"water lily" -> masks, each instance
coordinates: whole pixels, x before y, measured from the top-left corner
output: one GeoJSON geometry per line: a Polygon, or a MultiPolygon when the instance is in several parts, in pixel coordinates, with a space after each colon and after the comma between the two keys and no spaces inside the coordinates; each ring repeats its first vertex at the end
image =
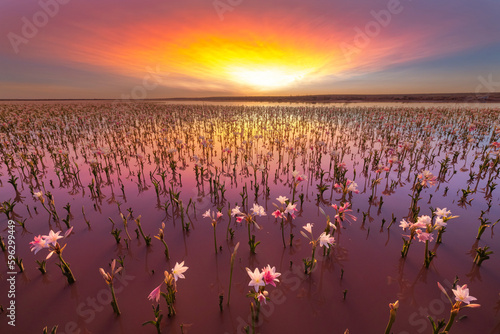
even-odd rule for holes
{"type": "Polygon", "coordinates": [[[255,250],[257,246],[260,242],[255,242],[255,235],[251,235],[251,225],[255,225],[259,230],[260,228],[256,221],[256,216],[265,216],[267,215],[264,208],[256,203],[254,203],[252,208],[250,209],[251,213],[245,213],[240,211],[240,207],[237,206],[231,210],[231,215],[236,217],[236,222],[239,223],[243,221],[246,221],[248,229],[248,237],[249,241],[248,241],[250,248],[251,253],[255,254],[255,250]]]}
{"type": "Polygon", "coordinates": [[[161,295],[161,287],[163,283],[163,280],[162,283],[158,286],[148,295],[148,299],[152,301],[154,300],[154,301],[158,303],[161,295]]]}
{"type": "Polygon", "coordinates": [[[32,253],[34,251],[35,254],[42,249],[47,248],[48,248],[49,244],[47,243],[45,238],[39,235],[34,237],[34,241],[33,241],[29,243],[32,247],[31,248],[32,253]]]}
{"type": "Polygon", "coordinates": [[[451,299],[443,286],[437,281],[438,288],[445,294],[451,305],[450,317],[443,331],[438,331],[444,326],[444,322],[438,327],[432,318],[433,317],[428,317],[434,329],[434,333],[449,333],[452,326],[456,317],[461,309],[466,308],[475,308],[480,307],[480,304],[470,304],[471,301],[477,300],[476,298],[469,295],[469,290],[466,284],[461,286],[457,284],[456,289],[452,289],[453,294],[454,292],[456,302],[454,303],[451,299]]]}
{"type": "Polygon", "coordinates": [[[280,201],[280,204],[284,205],[288,200],[288,198],[284,196],[278,196],[280,197],[276,198],[279,203],[280,201]]]}
{"type": "Polygon", "coordinates": [[[324,232],[320,235],[319,239],[320,247],[324,247],[329,248],[329,246],[333,245],[335,240],[335,239],[333,236],[329,235],[325,232],[324,232]]]}
{"type": "Polygon", "coordinates": [[[163,296],[167,304],[168,310],[168,316],[175,316],[176,312],[174,305],[176,297],[177,287],[176,281],[180,278],[184,279],[186,277],[182,274],[189,268],[186,266],[184,266],[184,260],[180,263],[176,262],[174,268],[172,268],[171,273],[168,271],[164,271],[164,280],[154,289],[150,293],[147,298],[152,301],[159,302],[160,296],[163,296]],[[164,282],[166,286],[166,292],[162,292],[161,289],[164,282]]]}
{"type": "Polygon", "coordinates": [[[251,280],[250,281],[248,285],[249,286],[253,286],[253,287],[257,293],[258,292],[260,287],[265,285],[264,277],[264,273],[259,271],[258,267],[252,272],[249,268],[245,268],[251,280]]]}
{"type": "Polygon", "coordinates": [[[56,244],[58,239],[64,238],[62,237],[64,236],[60,236],[61,231],[56,232],[58,233],[53,233],[55,232],[51,230],[49,233],[49,235],[45,235],[41,238],[44,238],[45,242],[47,245],[52,244],[54,247],[56,244]]]}
{"type": "Polygon", "coordinates": [[[419,181],[420,179],[420,184],[424,187],[428,187],[432,186],[436,184],[437,177],[433,175],[430,171],[426,170],[425,170],[420,174],[418,176],[419,181]]]}
{"type": "Polygon", "coordinates": [[[172,268],[172,273],[174,276],[176,282],[179,278],[185,279],[184,278],[186,277],[182,274],[185,272],[186,272],[189,267],[185,266],[184,267],[184,262],[183,260],[180,264],[176,262],[176,263],[173,269],[172,268]]]}
{"type": "Polygon", "coordinates": [[[215,252],[217,255],[217,249],[216,232],[216,228],[218,220],[224,215],[219,211],[215,212],[208,209],[202,216],[203,218],[207,218],[211,219],[211,223],[213,227],[214,231],[214,244],[215,252]]]}
{"type": "Polygon", "coordinates": [[[262,269],[263,276],[263,279],[266,285],[268,284],[272,285],[276,287],[276,283],[274,282],[278,282],[280,281],[276,278],[282,275],[281,274],[276,272],[276,268],[273,266],[271,269],[270,265],[266,265],[268,266],[262,269]]]}
{"type": "Polygon", "coordinates": [[[121,313],[118,306],[113,285],[113,280],[116,274],[117,274],[124,268],[122,267],[116,268],[116,259],[113,259],[112,263],[111,264],[111,269],[110,273],[106,272],[103,268],[100,268],[99,271],[110,288],[112,296],[112,298],[111,305],[114,311],[117,315],[120,315],[121,313]]]}
{"type": "Polygon", "coordinates": [[[35,255],[39,250],[46,248],[49,249],[49,252],[45,259],[47,260],[51,258],[53,254],[57,254],[60,262],[57,264],[60,268],[63,275],[67,277],[68,283],[73,284],[76,280],[70,268],[70,265],[63,259],[62,254],[63,251],[67,245],[61,247],[58,241],[59,239],[66,238],[72,233],[73,227],[72,227],[65,232],[64,236],[60,236],[61,231],[55,232],[51,229],[48,235],[39,236],[35,236],[33,241],[29,243],[31,246],[31,251],[35,251],[35,255]]]}
{"type": "Polygon", "coordinates": [[[164,239],[164,236],[165,224],[163,221],[160,229],[159,227],[159,231],[158,235],[155,235],[155,238],[161,241],[165,248],[165,250],[164,252],[167,259],[168,261],[169,257],[169,249],[167,244],[164,239]]]}
{"type": "Polygon", "coordinates": [[[334,244],[334,237],[325,232],[322,233],[317,239],[313,237],[312,228],[314,224],[308,223],[302,227],[308,232],[309,232],[310,236],[305,233],[302,230],[301,233],[305,238],[309,239],[310,243],[312,246],[312,255],[310,259],[303,259],[304,267],[305,267],[304,274],[310,274],[316,262],[315,255],[316,248],[318,244],[322,247],[330,248],[328,247],[334,244]]]}
{"type": "Polygon", "coordinates": [[[255,302],[255,309],[253,303],[251,303],[252,317],[252,321],[258,322],[260,307],[262,303],[266,304],[269,297],[268,298],[269,293],[265,289],[267,285],[271,285],[275,287],[277,282],[280,281],[276,278],[282,275],[276,272],[276,268],[273,266],[272,268],[268,263],[267,267],[263,268],[261,272],[257,267],[253,272],[250,268],[246,268],[247,273],[250,278],[249,286],[253,287],[254,291],[250,291],[247,296],[252,298],[255,302]]]}
{"type": "Polygon", "coordinates": [[[309,223],[307,223],[307,224],[303,226],[303,229],[312,234],[312,230],[313,224],[309,223]]]}
{"type": "Polygon", "coordinates": [[[468,289],[466,284],[462,285],[464,286],[456,285],[456,289],[452,289],[453,292],[455,296],[455,300],[458,301],[468,304],[472,301],[476,300],[478,299],[469,295],[469,289],[468,289]]]}
{"type": "Polygon", "coordinates": [[[451,214],[451,211],[446,208],[442,208],[444,209],[437,208],[434,212],[435,215],[440,218],[447,217],[451,214]]]}
{"type": "Polygon", "coordinates": [[[261,206],[255,203],[254,203],[252,208],[251,209],[252,213],[256,216],[266,216],[266,214],[265,209],[261,206]]]}

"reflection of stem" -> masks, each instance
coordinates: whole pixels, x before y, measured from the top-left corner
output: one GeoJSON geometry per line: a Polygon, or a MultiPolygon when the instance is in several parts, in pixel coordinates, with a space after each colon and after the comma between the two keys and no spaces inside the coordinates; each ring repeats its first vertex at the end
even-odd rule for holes
{"type": "Polygon", "coordinates": [[[52,216],[52,212],[45,206],[43,202],[41,202],[42,205],[44,209],[48,212],[50,216],[52,216]]]}
{"type": "Polygon", "coordinates": [[[214,221],[213,225],[214,229],[214,246],[215,252],[217,255],[217,249],[216,234],[216,224],[214,221]]]}
{"type": "Polygon", "coordinates": [[[430,241],[426,240],[425,247],[425,258],[424,262],[427,269],[428,268],[430,264],[429,255],[428,246],[429,242],[430,241]]]}
{"type": "Polygon", "coordinates": [[[184,209],[182,200],[179,201],[180,206],[181,216],[181,222],[183,229],[186,229],[187,231],[187,228],[184,221],[184,209]]]}
{"type": "Polygon", "coordinates": [[[286,248],[286,246],[284,238],[284,230],[283,217],[281,220],[281,224],[282,240],[284,248],[286,248]]]}
{"type": "Polygon", "coordinates": [[[228,300],[227,304],[229,305],[230,301],[231,291],[232,277],[233,273],[234,259],[235,251],[231,257],[230,266],[230,276],[229,285],[228,300]]]}

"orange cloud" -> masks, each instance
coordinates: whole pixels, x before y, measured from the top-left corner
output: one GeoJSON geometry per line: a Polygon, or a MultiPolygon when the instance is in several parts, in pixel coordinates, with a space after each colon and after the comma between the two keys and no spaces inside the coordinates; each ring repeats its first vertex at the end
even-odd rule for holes
{"type": "Polygon", "coordinates": [[[169,3],[157,12],[129,2],[118,8],[107,7],[101,8],[82,3],[73,3],[65,8],[26,48],[30,50],[20,56],[81,70],[141,79],[150,68],[159,68],[163,86],[198,91],[230,92],[236,94],[260,94],[304,91],[312,94],[320,86],[322,92],[328,92],[331,84],[359,75],[364,75],[404,64],[455,53],[486,43],[488,37],[468,38],[459,42],[449,39],[451,32],[461,27],[462,21],[453,19],[441,20],[438,32],[435,25],[421,25],[422,12],[414,20],[410,8],[395,13],[387,25],[378,22],[370,12],[384,10],[385,1],[364,3],[363,8],[316,1],[310,8],[303,5],[289,8],[246,2],[226,13],[222,22],[213,8],[176,6],[169,3]],[[366,31],[366,26],[378,24],[376,33],[366,31]],[[346,45],[356,49],[353,53],[346,52],[346,45]],[[112,9],[118,11],[112,17],[106,13],[112,9]],[[84,19],[79,18],[80,11],[87,13],[84,19]]]}

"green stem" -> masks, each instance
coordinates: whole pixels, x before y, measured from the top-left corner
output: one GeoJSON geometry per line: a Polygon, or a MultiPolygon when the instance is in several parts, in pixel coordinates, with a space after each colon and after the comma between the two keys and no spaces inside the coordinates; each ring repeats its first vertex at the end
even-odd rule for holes
{"type": "Polygon", "coordinates": [[[142,227],[140,223],[137,224],[137,225],[141,234],[141,235],[143,238],[146,244],[146,246],[149,246],[150,243],[146,237],[142,229],[142,227]]]}
{"type": "Polygon", "coordinates": [[[311,273],[315,263],[315,255],[316,247],[316,243],[313,243],[312,251],[312,255],[311,260],[308,270],[309,271],[305,274],[309,274],[311,273]]]}
{"type": "Polygon", "coordinates": [[[62,256],[59,252],[58,256],[61,263],[60,264],[62,270],[64,275],[66,276],[69,284],[75,283],[76,281],[76,280],[69,266],[64,260],[62,257],[62,256]]]}
{"type": "Polygon", "coordinates": [[[171,288],[167,288],[167,290],[168,290],[166,294],[162,293],[164,297],[168,307],[168,317],[174,316],[176,313],[174,306],[175,298],[175,291],[171,288]]]}
{"type": "Polygon", "coordinates": [[[258,323],[259,319],[260,311],[260,303],[257,299],[256,301],[256,305],[255,318],[256,323],[258,323]]]}
{"type": "Polygon", "coordinates": [[[438,244],[442,243],[442,235],[445,231],[445,227],[441,227],[443,228],[439,229],[437,238],[436,243],[438,244]]]}
{"type": "Polygon", "coordinates": [[[169,259],[169,251],[168,246],[164,240],[163,239],[161,240],[164,245],[165,249],[165,254],[168,261],[169,259]]]}
{"type": "Polygon", "coordinates": [[[487,226],[488,225],[482,224],[481,224],[478,230],[478,233],[476,238],[478,241],[481,237],[487,226]]]}
{"type": "Polygon", "coordinates": [[[229,215],[228,223],[226,233],[226,240],[228,240],[229,236],[228,238],[229,234],[229,230],[231,221],[231,216],[229,215]]]}
{"type": "Polygon", "coordinates": [[[118,315],[122,314],[121,313],[120,311],[117,303],[115,294],[114,289],[112,284],[110,284],[110,287],[112,295],[112,300],[111,304],[115,313],[118,315]]]}
{"type": "Polygon", "coordinates": [[[255,334],[255,308],[253,303],[251,303],[251,311],[252,327],[252,334],[255,334]]]}
{"type": "Polygon", "coordinates": [[[247,223],[248,227],[248,235],[249,241],[248,241],[251,252],[254,253],[253,242],[252,242],[250,226],[250,222],[247,223]]]}
{"type": "Polygon", "coordinates": [[[394,310],[390,310],[390,318],[385,331],[385,334],[390,334],[390,331],[394,322],[395,322],[396,316],[396,311],[394,310]]]}
{"type": "Polygon", "coordinates": [[[450,313],[450,317],[448,322],[445,328],[442,333],[448,333],[452,326],[455,318],[458,313],[458,310],[451,309],[453,310],[450,313]]]}

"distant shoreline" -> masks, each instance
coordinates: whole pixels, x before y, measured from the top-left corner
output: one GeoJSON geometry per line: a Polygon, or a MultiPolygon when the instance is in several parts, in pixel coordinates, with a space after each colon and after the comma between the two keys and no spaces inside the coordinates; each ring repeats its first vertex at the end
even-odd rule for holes
{"type": "MultiPolygon", "coordinates": [[[[352,103],[377,102],[420,103],[433,102],[437,103],[441,102],[446,103],[468,103],[472,102],[489,103],[500,103],[500,92],[494,93],[473,93],[409,94],[341,94],[319,95],[279,96],[222,96],[191,98],[184,97],[170,98],[156,98],[140,100],[133,100],[133,102],[181,101],[232,102],[246,102],[299,103],[352,103]]],[[[0,99],[0,102],[24,102],[63,101],[120,101],[120,99],[69,99],[0,99]]]]}

